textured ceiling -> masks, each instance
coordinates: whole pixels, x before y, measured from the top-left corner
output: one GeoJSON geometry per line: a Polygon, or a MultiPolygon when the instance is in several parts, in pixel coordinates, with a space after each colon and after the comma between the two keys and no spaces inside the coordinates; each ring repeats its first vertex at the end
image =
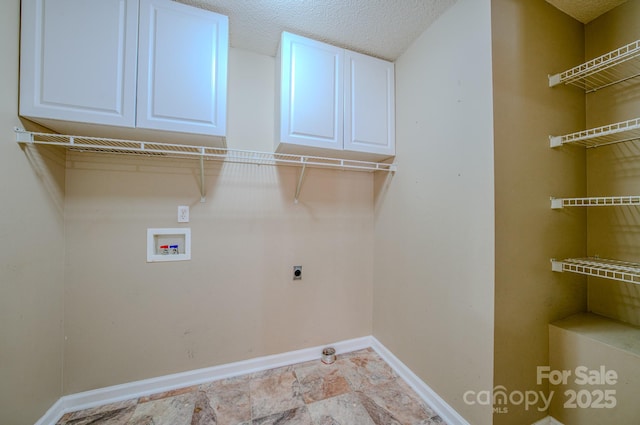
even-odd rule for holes
{"type": "Polygon", "coordinates": [[[420,34],[456,0],[177,0],[183,3],[214,11],[229,16],[230,36],[230,46],[267,55],[275,56],[281,32],[287,31],[356,51],[392,61],[398,58],[420,34]]]}
{"type": "Polygon", "coordinates": [[[625,0],[546,0],[546,1],[575,19],[585,24],[605,13],[617,6],[627,1],[625,0]]]}

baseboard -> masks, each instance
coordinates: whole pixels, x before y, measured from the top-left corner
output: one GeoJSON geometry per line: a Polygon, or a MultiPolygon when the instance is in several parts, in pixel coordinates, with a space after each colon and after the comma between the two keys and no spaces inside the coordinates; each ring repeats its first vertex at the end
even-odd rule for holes
{"type": "Polygon", "coordinates": [[[35,425],[54,425],[65,413],[150,395],[153,394],[191,386],[213,381],[308,361],[320,358],[322,348],[330,345],[335,348],[338,354],[354,351],[371,347],[371,337],[367,336],[326,345],[304,349],[211,367],[132,382],[64,396],[57,401],[35,425]]]}
{"type": "Polygon", "coordinates": [[[538,421],[531,425],[564,425],[558,421],[554,418],[550,416],[548,416],[538,421]]]}
{"type": "Polygon", "coordinates": [[[447,403],[423,381],[416,375],[390,351],[373,336],[371,338],[372,342],[371,346],[394,370],[401,378],[405,380],[428,405],[449,425],[471,425],[460,414],[447,403]]]}
{"type": "MultiPolygon", "coordinates": [[[[441,398],[425,383],[373,336],[358,338],[320,346],[206,368],[158,377],[69,395],[61,397],[35,425],[54,425],[65,413],[117,402],[204,383],[312,360],[319,358],[322,348],[328,345],[333,346],[338,354],[354,351],[371,347],[384,359],[448,425],[471,425],[441,398]]],[[[557,422],[541,422],[533,425],[563,425],[557,422]]]]}
{"type": "Polygon", "coordinates": [[[64,407],[64,401],[60,397],[48,410],[34,425],[54,425],[61,417],[66,411],[64,407]]]}

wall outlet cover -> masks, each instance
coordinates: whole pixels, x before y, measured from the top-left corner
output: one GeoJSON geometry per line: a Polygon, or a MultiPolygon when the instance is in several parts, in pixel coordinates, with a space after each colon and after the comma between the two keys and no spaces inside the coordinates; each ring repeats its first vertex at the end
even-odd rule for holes
{"type": "Polygon", "coordinates": [[[178,206],[178,222],[181,223],[188,223],[189,221],[189,206],[178,206]]]}

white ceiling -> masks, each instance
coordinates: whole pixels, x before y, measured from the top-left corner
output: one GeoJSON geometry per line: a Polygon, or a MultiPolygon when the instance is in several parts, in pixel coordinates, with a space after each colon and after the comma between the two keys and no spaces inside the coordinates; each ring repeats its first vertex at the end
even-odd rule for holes
{"type": "MultiPolygon", "coordinates": [[[[183,3],[214,11],[229,16],[230,28],[230,46],[271,56],[275,56],[282,31],[287,31],[374,56],[393,61],[399,57],[419,35],[457,0],[175,0],[183,3]]],[[[582,23],[587,23],[627,0],[545,0],[582,23]]]]}
{"type": "Polygon", "coordinates": [[[585,24],[605,13],[617,6],[625,2],[627,0],[546,0],[546,1],[575,19],[585,24]]]}
{"type": "Polygon", "coordinates": [[[229,16],[230,36],[230,46],[267,55],[275,56],[281,32],[288,31],[352,50],[393,61],[399,57],[420,34],[456,0],[177,0],[184,3],[207,9],[229,16]]]}

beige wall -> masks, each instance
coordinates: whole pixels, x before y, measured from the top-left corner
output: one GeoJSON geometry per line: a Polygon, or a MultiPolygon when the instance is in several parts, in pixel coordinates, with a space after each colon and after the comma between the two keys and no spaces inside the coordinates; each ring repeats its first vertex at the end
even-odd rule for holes
{"type": "Polygon", "coordinates": [[[63,237],[64,157],[55,151],[38,149],[21,150],[15,139],[13,127],[22,125],[17,117],[18,91],[19,0],[0,1],[0,122],[0,269],[0,423],[13,425],[32,424],[61,396],[62,389],[63,311],[64,241],[63,237]]]}
{"type": "MultiPolygon", "coordinates": [[[[119,157],[70,154],[66,176],[65,232],[67,240],[65,318],[65,393],[69,393],[324,344],[371,334],[373,251],[373,176],[368,173],[342,172],[308,169],[297,206],[293,201],[299,168],[210,163],[206,167],[207,200],[200,204],[198,162],[170,160],[142,160],[119,157]],[[177,205],[191,205],[192,261],[172,263],[146,263],[146,228],[151,227],[183,227],[176,222],[177,205]],[[303,281],[292,281],[293,265],[303,265],[303,281]]],[[[273,142],[274,58],[230,49],[228,146],[239,149],[270,150],[273,142]]]]}
{"type": "MultiPolygon", "coordinates": [[[[584,129],[584,95],[580,90],[569,87],[548,88],[547,75],[562,71],[583,62],[583,26],[543,1],[514,0],[492,0],[492,13],[495,149],[496,236],[495,333],[494,386],[503,385],[507,391],[547,391],[548,387],[536,385],[536,367],[549,364],[548,323],[586,309],[585,278],[551,272],[550,257],[564,258],[584,255],[586,240],[586,215],[584,211],[569,209],[554,212],[550,208],[549,196],[585,196],[585,150],[573,148],[550,149],[547,137],[584,129]]],[[[523,406],[508,404],[508,413],[495,413],[494,424],[530,424],[548,414],[537,410],[542,404],[526,411],[523,406]]]]}
{"type": "Polygon", "coordinates": [[[491,406],[465,405],[462,395],[468,390],[486,390],[492,387],[493,337],[494,226],[490,18],[490,1],[459,0],[438,19],[396,62],[397,148],[398,173],[391,179],[377,178],[374,284],[374,335],[446,401],[472,424],[491,424],[491,406]]]}
{"type": "MultiPolygon", "coordinates": [[[[639,193],[640,177],[640,142],[636,141],[587,150],[588,196],[633,195],[639,193]]],[[[640,240],[638,229],[640,222],[640,210],[636,207],[593,208],[588,211],[588,254],[628,261],[637,262],[640,257],[640,240]]],[[[640,39],[640,1],[634,0],[627,2],[588,24],[586,28],[586,58],[590,59],[640,39]]],[[[640,80],[637,78],[587,95],[587,129],[640,117],[640,80]]],[[[640,285],[589,278],[589,310],[610,317],[640,326],[640,285]]]]}

